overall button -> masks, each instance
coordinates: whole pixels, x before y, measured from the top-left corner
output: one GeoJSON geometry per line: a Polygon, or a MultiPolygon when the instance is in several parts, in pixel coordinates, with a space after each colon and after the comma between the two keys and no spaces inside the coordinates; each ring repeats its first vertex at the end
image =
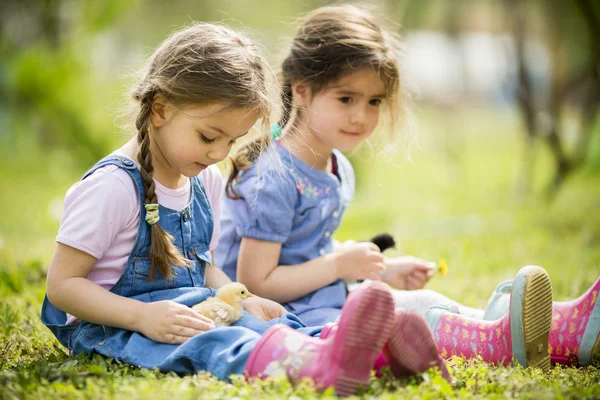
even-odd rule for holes
{"type": "Polygon", "coordinates": [[[184,222],[191,218],[191,212],[189,208],[183,209],[180,213],[184,222]]]}
{"type": "Polygon", "coordinates": [[[133,161],[132,161],[128,159],[125,159],[121,160],[123,164],[130,167],[134,165],[133,161]]]}
{"type": "Polygon", "coordinates": [[[319,253],[322,257],[323,256],[326,254],[326,250],[323,248],[322,247],[319,251],[319,253]]]}
{"type": "Polygon", "coordinates": [[[331,232],[330,231],[326,231],[325,233],[325,237],[329,238],[331,236],[331,232]]]}

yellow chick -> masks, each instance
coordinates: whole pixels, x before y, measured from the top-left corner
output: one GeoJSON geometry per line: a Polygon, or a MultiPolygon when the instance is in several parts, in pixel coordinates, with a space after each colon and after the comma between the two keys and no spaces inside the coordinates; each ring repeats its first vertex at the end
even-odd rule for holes
{"type": "Polygon", "coordinates": [[[242,314],[242,307],[241,303],[244,299],[253,296],[243,284],[237,282],[233,282],[222,286],[218,289],[215,297],[210,297],[198,304],[192,307],[194,309],[200,312],[205,316],[211,319],[217,324],[227,326],[232,324],[241,318],[242,314]]]}

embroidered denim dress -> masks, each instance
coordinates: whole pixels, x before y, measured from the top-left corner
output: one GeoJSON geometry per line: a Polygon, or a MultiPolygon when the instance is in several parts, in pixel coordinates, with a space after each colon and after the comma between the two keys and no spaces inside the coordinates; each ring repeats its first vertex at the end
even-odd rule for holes
{"type": "MultiPolygon", "coordinates": [[[[221,219],[221,234],[215,255],[216,263],[232,280],[236,279],[238,255],[242,238],[252,238],[265,241],[282,243],[279,261],[280,268],[301,264],[329,253],[333,251],[332,235],[339,226],[344,212],[353,198],[355,181],[353,168],[343,154],[334,149],[334,161],[337,166],[337,175],[312,168],[280,145],[276,145],[264,154],[250,169],[243,171],[238,182],[234,186],[235,191],[245,199],[235,200],[224,196],[221,219]]],[[[345,281],[337,280],[329,285],[283,305],[285,308],[299,317],[309,325],[323,325],[334,320],[339,316],[347,295],[345,281]]]]}
{"type": "MultiPolygon", "coordinates": [[[[42,321],[73,354],[96,353],[123,361],[136,366],[151,368],[183,374],[206,370],[220,379],[228,379],[231,374],[242,374],[248,357],[261,334],[276,323],[282,323],[312,336],[318,336],[321,327],[307,328],[296,316],[286,313],[280,318],[265,322],[245,312],[240,320],[230,327],[220,327],[200,334],[179,345],[158,343],[137,332],[106,326],[99,325],[84,321],[66,326],[66,314],[52,305],[45,296],[41,317],[42,321]]],[[[204,287],[206,263],[210,261],[209,244],[212,236],[213,224],[212,212],[201,181],[197,176],[192,181],[192,198],[190,204],[182,210],[173,210],[159,206],[160,226],[173,236],[175,245],[191,262],[191,268],[175,267],[175,276],[166,282],[162,274],[155,273],[153,279],[148,281],[150,266],[149,252],[150,246],[150,227],[144,220],[144,212],[140,213],[140,220],[137,237],[123,274],[110,292],[144,302],[171,300],[185,305],[192,306],[215,294],[215,289],[204,287]]],[[[115,165],[126,170],[135,183],[138,193],[144,194],[144,187],[139,171],[133,161],[127,158],[109,155],[84,175],[83,180],[97,169],[109,165],[115,165]]]]}

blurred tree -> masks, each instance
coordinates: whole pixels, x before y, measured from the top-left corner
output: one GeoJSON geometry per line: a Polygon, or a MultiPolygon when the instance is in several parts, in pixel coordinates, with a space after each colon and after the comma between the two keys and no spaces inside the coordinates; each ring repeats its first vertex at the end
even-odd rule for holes
{"type": "Polygon", "coordinates": [[[0,4],[0,107],[5,113],[0,119],[0,138],[6,151],[13,148],[19,143],[28,146],[40,145],[47,149],[61,147],[75,153],[74,159],[87,165],[105,154],[109,149],[107,132],[112,126],[112,119],[98,116],[98,97],[93,89],[97,86],[91,71],[90,55],[87,46],[92,38],[113,23],[116,18],[132,5],[131,1],[112,0],[97,2],[84,2],[64,0],[3,0],[0,4]]]}
{"type": "Polygon", "coordinates": [[[548,193],[554,196],[569,175],[585,164],[590,152],[590,143],[600,104],[600,8],[597,2],[589,0],[579,0],[568,2],[555,0],[539,2],[535,4],[521,0],[505,0],[511,21],[516,50],[516,61],[518,65],[518,102],[525,124],[527,137],[524,164],[526,172],[523,176],[522,188],[527,190],[531,180],[531,163],[534,158],[534,146],[538,139],[544,140],[550,148],[555,165],[554,176],[548,188],[548,193]],[[541,11],[542,20],[541,35],[550,53],[551,65],[550,90],[547,98],[540,100],[532,80],[530,62],[535,62],[527,53],[527,36],[532,33],[531,13],[535,11],[541,11]],[[563,124],[565,113],[569,108],[578,115],[578,125],[575,132],[568,131],[563,124]],[[568,136],[576,137],[570,146],[568,136]]]}

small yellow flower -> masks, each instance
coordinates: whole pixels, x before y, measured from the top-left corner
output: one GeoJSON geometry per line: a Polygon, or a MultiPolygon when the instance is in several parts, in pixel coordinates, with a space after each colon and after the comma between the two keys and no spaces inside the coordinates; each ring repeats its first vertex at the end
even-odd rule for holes
{"type": "Polygon", "coordinates": [[[443,260],[440,260],[437,266],[437,269],[439,273],[441,276],[445,276],[447,274],[448,270],[448,266],[445,260],[441,259],[443,260]]]}

